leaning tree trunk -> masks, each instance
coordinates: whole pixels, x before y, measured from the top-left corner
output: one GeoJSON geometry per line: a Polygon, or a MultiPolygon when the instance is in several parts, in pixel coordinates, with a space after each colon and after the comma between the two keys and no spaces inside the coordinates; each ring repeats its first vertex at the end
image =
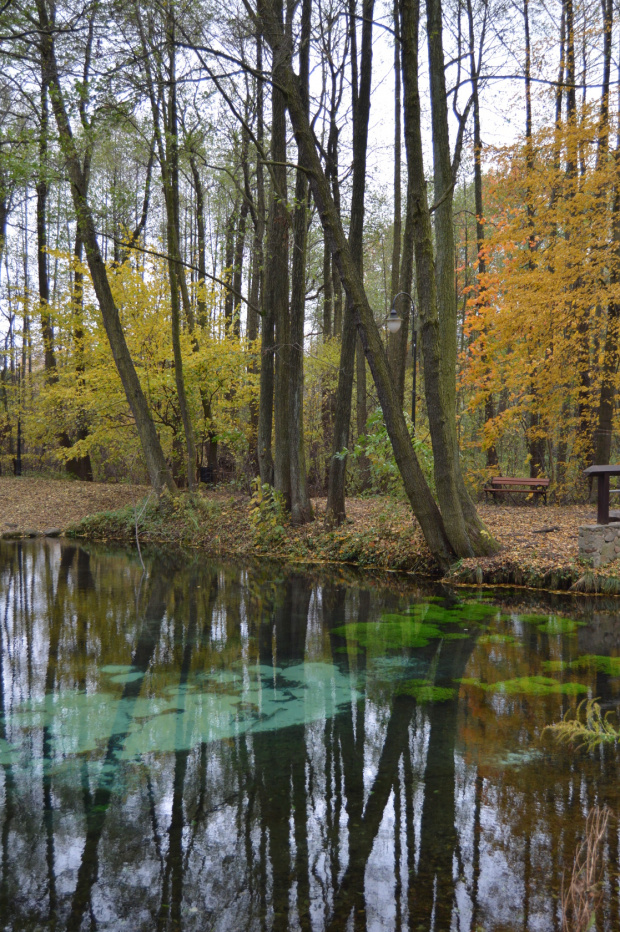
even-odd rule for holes
{"type": "Polygon", "coordinates": [[[324,231],[332,246],[332,252],[347,294],[347,300],[354,315],[377,390],[385,421],[406,492],[434,557],[441,567],[446,568],[454,558],[454,551],[449,540],[440,514],[419,465],[408,434],[406,423],[394,391],[385,350],[348,243],[315,147],[314,139],[299,92],[298,82],[292,68],[290,52],[277,17],[269,0],[258,7],[262,17],[264,33],[273,50],[274,58],[274,78],[284,93],[296,140],[309,176],[310,185],[324,231]]]}
{"type": "Polygon", "coordinates": [[[107,336],[124,391],[135,421],[152,486],[159,491],[165,487],[172,491],[175,485],[165,459],[157,433],[125,339],[118,310],[114,301],[104,262],[100,251],[92,213],[85,192],[85,184],[78,154],[64,102],[56,61],[53,34],[44,0],[37,0],[42,55],[61,146],[70,179],[72,196],[77,221],[84,244],[88,264],[107,336]]]}

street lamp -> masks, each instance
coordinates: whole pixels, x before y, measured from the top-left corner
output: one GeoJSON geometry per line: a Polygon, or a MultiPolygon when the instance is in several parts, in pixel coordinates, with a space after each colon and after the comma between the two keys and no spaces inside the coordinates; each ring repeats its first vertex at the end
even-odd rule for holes
{"type": "Polygon", "coordinates": [[[397,299],[402,296],[409,298],[411,304],[412,324],[412,355],[413,369],[412,392],[412,423],[415,434],[416,418],[416,388],[417,366],[417,333],[415,325],[415,304],[411,295],[405,292],[399,292],[394,298],[387,325],[390,332],[395,333],[399,331],[402,320],[398,317],[395,306],[397,299]]]}
{"type": "Polygon", "coordinates": [[[396,334],[400,329],[402,323],[402,319],[398,316],[394,304],[393,305],[389,315],[386,319],[386,323],[388,330],[391,334],[396,334]]]}

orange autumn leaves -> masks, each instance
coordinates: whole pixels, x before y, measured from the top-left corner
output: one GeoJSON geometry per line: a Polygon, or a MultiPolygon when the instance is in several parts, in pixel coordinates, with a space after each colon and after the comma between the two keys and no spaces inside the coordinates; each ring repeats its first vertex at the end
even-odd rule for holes
{"type": "Polygon", "coordinates": [[[489,392],[496,399],[495,416],[484,423],[482,440],[485,447],[517,432],[525,439],[535,414],[536,429],[550,450],[563,442],[573,473],[592,450],[597,421],[607,330],[615,325],[608,312],[620,299],[620,197],[618,193],[619,157],[606,146],[596,114],[584,112],[577,126],[562,126],[542,130],[529,141],[499,152],[486,179],[485,256],[487,270],[470,294],[465,324],[466,346],[462,361],[462,384],[471,411],[483,410],[489,392]]]}

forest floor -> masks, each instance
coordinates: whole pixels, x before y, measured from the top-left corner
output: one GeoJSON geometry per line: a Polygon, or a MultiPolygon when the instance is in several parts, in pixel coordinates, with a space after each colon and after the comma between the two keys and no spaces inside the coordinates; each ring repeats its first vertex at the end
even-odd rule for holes
{"type": "MultiPolygon", "coordinates": [[[[261,505],[238,493],[202,489],[198,496],[181,495],[157,500],[147,487],[122,484],[117,485],[21,477],[0,477],[0,538],[33,536],[52,531],[98,540],[122,540],[135,543],[137,529],[141,543],[184,545],[211,553],[271,557],[287,563],[343,563],[381,571],[389,570],[437,576],[437,571],[409,505],[382,496],[347,500],[347,522],[340,528],[326,529],[321,519],[325,509],[325,499],[313,500],[316,520],[302,528],[289,527],[280,511],[266,502],[261,505]]],[[[539,504],[496,505],[480,503],[479,513],[502,549],[493,557],[458,560],[446,579],[454,584],[522,585],[534,588],[620,592],[620,563],[612,563],[595,572],[578,559],[578,526],[595,522],[595,507],[586,505],[546,506],[539,504]]]]}

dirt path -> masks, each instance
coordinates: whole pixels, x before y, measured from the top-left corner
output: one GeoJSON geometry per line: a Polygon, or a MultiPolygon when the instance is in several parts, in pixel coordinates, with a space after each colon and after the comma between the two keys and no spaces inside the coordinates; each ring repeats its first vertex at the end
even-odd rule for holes
{"type": "Polygon", "coordinates": [[[30,532],[41,532],[51,529],[65,530],[69,525],[93,513],[115,509],[138,501],[148,493],[148,487],[122,484],[108,484],[20,477],[0,477],[0,535],[30,532]]]}

